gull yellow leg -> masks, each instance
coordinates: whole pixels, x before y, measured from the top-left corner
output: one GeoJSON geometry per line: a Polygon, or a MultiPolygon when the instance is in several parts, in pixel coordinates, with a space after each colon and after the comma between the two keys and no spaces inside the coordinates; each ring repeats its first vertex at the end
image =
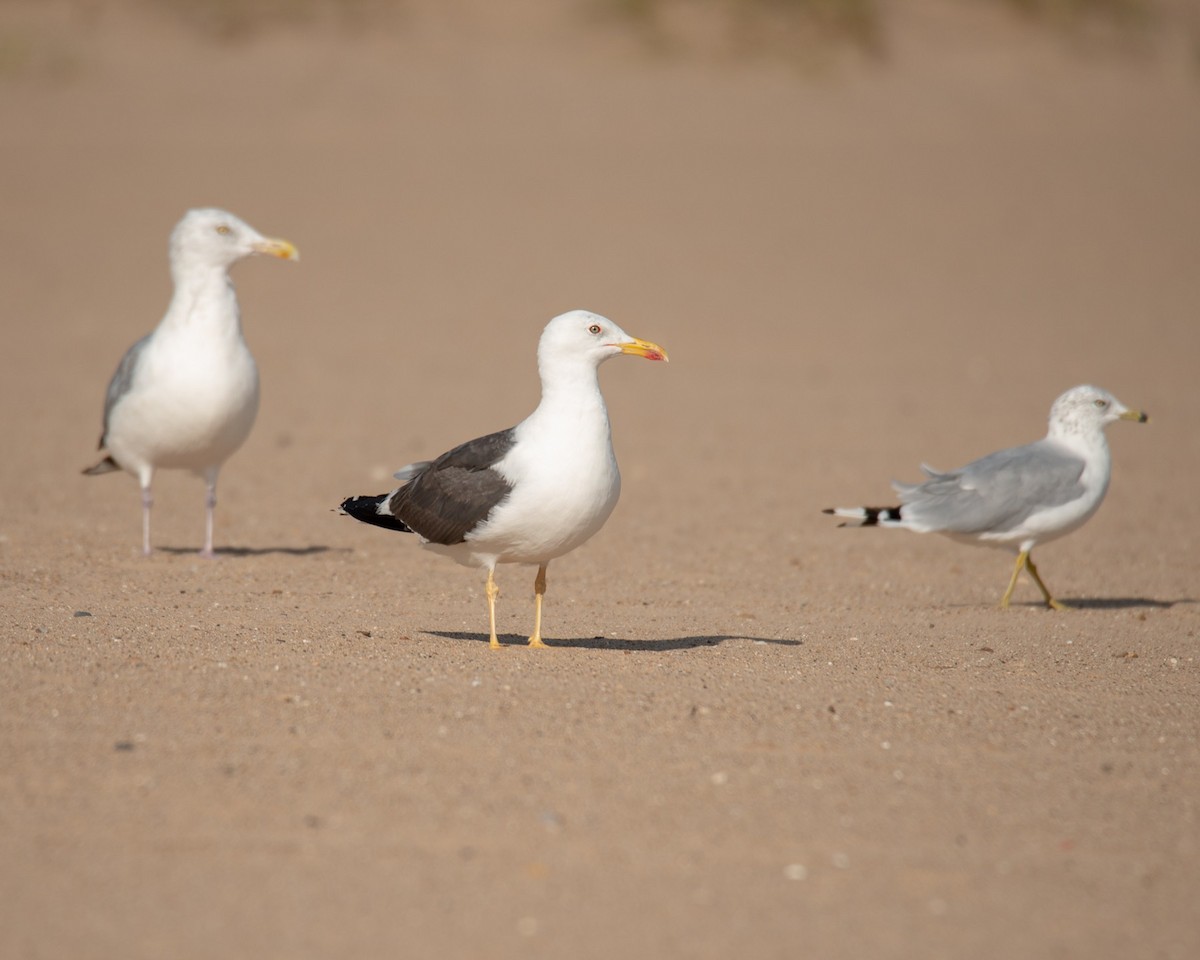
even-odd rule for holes
{"type": "Polygon", "coordinates": [[[1049,608],[1056,610],[1061,610],[1070,609],[1067,605],[1054,599],[1040,577],[1029,552],[1026,552],[1024,565],[1035,582],[1042,594],[1045,602],[1049,608]]]}
{"type": "Polygon", "coordinates": [[[545,647],[546,645],[541,638],[542,604],[546,588],[546,575],[548,564],[540,564],[535,580],[535,623],[533,632],[529,640],[529,647],[545,647]]]}
{"type": "Polygon", "coordinates": [[[1049,608],[1056,610],[1069,609],[1066,605],[1054,599],[1042,580],[1031,558],[1030,550],[1023,550],[1018,555],[1008,587],[1000,602],[1000,608],[1007,608],[1016,585],[1020,573],[1023,568],[1027,570],[1042,594],[1044,601],[1049,608]]]}
{"type": "Polygon", "coordinates": [[[500,645],[497,634],[496,628],[495,601],[500,591],[494,580],[494,568],[489,567],[485,590],[488,602],[490,633],[490,648],[499,649],[500,645]]]}
{"type": "Polygon", "coordinates": [[[1001,609],[1007,608],[1016,585],[1020,571],[1024,565],[1028,555],[1028,551],[1021,551],[1018,555],[1010,581],[1006,590],[1002,597],[999,605],[1001,609]]]}

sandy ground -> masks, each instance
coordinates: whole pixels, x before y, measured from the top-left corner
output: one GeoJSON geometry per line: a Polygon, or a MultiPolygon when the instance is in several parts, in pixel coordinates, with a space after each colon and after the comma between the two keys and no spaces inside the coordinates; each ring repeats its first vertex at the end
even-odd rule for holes
{"type": "Polygon", "coordinates": [[[0,242],[0,424],[0,955],[13,958],[626,957],[1192,957],[1200,955],[1200,698],[1198,694],[1200,397],[1200,76],[1185,38],[1165,29],[1134,53],[1082,47],[988,11],[922,1],[893,24],[886,60],[804,64],[697,49],[665,52],[555,7],[411,4],[386,29],[288,28],[221,43],[155,16],[46,4],[5,7],[0,242]],[[331,512],[344,495],[384,491],[395,468],[521,418],[537,400],[533,346],[547,318],[582,305],[671,350],[668,367],[623,358],[601,371],[625,482],[620,507],[591,544],[551,566],[544,651],[528,651],[532,570],[502,569],[501,652],[488,651],[481,575],[331,512]],[[186,207],[217,203],[301,247],[301,263],[245,262],[234,273],[264,389],[257,431],[224,471],[215,562],[200,561],[203,486],[189,475],[161,475],[155,511],[156,556],[142,560],[137,486],[129,476],[80,477],[93,458],[104,386],[124,348],[158,321],[169,295],[165,236],[186,207]],[[1052,398],[1076,382],[1098,382],[1154,419],[1110,428],[1116,470],[1106,505],[1084,530],[1038,553],[1046,581],[1078,610],[1050,614],[1024,580],[1012,610],[995,609],[1012,562],[1005,555],[911,534],[837,529],[820,507],[889,499],[889,482],[1041,436],[1052,398]]]}

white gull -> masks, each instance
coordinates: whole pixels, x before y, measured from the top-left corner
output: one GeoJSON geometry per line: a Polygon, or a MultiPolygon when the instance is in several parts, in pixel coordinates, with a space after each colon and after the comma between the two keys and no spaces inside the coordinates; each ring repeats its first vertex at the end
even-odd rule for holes
{"type": "Polygon", "coordinates": [[[190,210],[175,227],[170,237],[170,265],[175,288],[168,310],[155,330],[129,347],[110,382],[106,397],[100,446],[107,456],[83,473],[95,475],[123,469],[137,477],[141,488],[143,513],[143,554],[151,554],[150,522],[153,476],[157,469],[187,469],[203,476],[206,483],[206,531],[202,556],[213,556],[213,518],[218,474],[223,463],[240,447],[250,433],[259,405],[259,384],[256,364],[242,335],[238,303],[228,270],[237,261],[252,254],[265,254],[287,260],[298,260],[297,248],[285,240],[265,238],[242,220],[223,210],[207,208],[190,210]]]}

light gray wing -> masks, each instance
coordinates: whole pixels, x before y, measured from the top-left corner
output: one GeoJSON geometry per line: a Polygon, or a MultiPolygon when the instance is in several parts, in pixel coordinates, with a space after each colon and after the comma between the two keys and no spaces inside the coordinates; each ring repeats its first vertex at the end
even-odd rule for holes
{"type": "Polygon", "coordinates": [[[1084,490],[1080,480],[1085,464],[1082,460],[1043,440],[1034,443],[997,452],[977,460],[958,470],[945,473],[930,472],[930,479],[918,485],[892,484],[901,498],[903,518],[913,525],[930,531],[969,534],[1007,531],[1016,528],[1036,512],[1068,503],[1082,495],[1084,490]]]}
{"type": "Polygon", "coordinates": [[[111,413],[121,398],[131,391],[140,356],[152,334],[147,334],[132,345],[122,358],[108,386],[104,408],[103,425],[100,446],[104,446],[109,426],[111,413]]]}

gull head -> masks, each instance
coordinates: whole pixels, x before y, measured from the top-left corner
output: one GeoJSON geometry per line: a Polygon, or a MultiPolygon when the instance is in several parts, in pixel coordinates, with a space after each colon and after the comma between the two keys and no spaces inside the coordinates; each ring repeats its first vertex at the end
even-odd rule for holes
{"type": "Polygon", "coordinates": [[[241,219],[226,211],[214,208],[202,208],[188,211],[171,233],[170,249],[172,268],[177,271],[186,271],[200,267],[226,269],[242,258],[258,254],[273,256],[286,260],[296,260],[300,257],[294,245],[285,240],[265,237],[241,219]]]}
{"type": "Polygon", "coordinates": [[[538,349],[539,366],[544,374],[550,367],[573,366],[582,362],[594,368],[607,359],[623,354],[638,356],[651,360],[667,362],[668,358],[665,350],[657,344],[631,336],[610,320],[600,315],[583,310],[574,310],[556,317],[547,324],[540,339],[538,349]]]}
{"type": "Polygon", "coordinates": [[[1109,392],[1091,385],[1082,385],[1070,389],[1055,400],[1050,413],[1050,435],[1089,434],[1101,431],[1108,424],[1120,419],[1144,423],[1150,418],[1144,412],[1128,408],[1109,392]]]}

